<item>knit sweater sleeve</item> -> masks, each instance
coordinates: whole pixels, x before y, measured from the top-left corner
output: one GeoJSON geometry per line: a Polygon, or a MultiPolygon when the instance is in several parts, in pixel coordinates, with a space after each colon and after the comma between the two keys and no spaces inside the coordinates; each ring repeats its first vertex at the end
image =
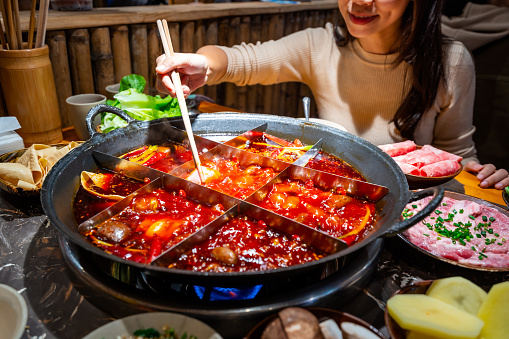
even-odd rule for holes
{"type": "Polygon", "coordinates": [[[475,131],[473,124],[473,108],[475,93],[475,69],[473,59],[464,45],[459,42],[454,42],[444,45],[446,57],[444,62],[445,70],[445,81],[440,85],[434,107],[424,115],[419,125],[418,132],[415,136],[416,142],[420,144],[431,144],[436,147],[464,157],[463,163],[473,160],[477,161],[473,135],[475,131]],[[419,133],[433,127],[432,133],[419,133]],[[427,140],[426,134],[433,139],[427,140]]]}
{"type": "Polygon", "coordinates": [[[228,66],[225,75],[214,83],[231,82],[240,86],[258,84],[268,85],[273,84],[293,81],[307,83],[310,77],[311,65],[313,61],[313,51],[317,50],[319,43],[322,39],[327,34],[323,28],[315,28],[301,31],[294,33],[275,41],[273,40],[262,43],[241,43],[230,48],[219,46],[226,54],[228,58],[228,66]]]}

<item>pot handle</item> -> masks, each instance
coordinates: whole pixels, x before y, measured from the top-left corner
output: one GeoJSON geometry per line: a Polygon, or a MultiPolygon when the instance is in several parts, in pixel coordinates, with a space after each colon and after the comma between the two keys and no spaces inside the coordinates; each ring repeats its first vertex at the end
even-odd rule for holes
{"type": "Polygon", "coordinates": [[[100,104],[95,106],[96,107],[91,108],[86,117],[86,123],[87,129],[91,137],[98,132],[94,132],[92,125],[94,120],[96,116],[104,112],[116,114],[129,123],[137,120],[130,116],[122,110],[116,107],[104,104],[100,104]]]}
{"type": "Polygon", "coordinates": [[[413,216],[405,220],[399,222],[391,226],[388,231],[383,234],[382,237],[391,237],[396,235],[404,231],[422,220],[434,211],[442,200],[444,196],[444,188],[436,186],[431,188],[426,189],[417,191],[411,191],[412,193],[409,202],[419,200],[427,196],[433,195],[432,199],[423,209],[413,216]]]}

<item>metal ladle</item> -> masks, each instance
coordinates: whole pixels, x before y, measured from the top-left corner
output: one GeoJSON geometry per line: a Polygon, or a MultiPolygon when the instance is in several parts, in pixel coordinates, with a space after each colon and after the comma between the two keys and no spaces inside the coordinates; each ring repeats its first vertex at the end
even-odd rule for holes
{"type": "Polygon", "coordinates": [[[305,117],[306,122],[309,122],[310,114],[310,98],[308,97],[303,97],[302,102],[303,100],[303,104],[305,117]]]}

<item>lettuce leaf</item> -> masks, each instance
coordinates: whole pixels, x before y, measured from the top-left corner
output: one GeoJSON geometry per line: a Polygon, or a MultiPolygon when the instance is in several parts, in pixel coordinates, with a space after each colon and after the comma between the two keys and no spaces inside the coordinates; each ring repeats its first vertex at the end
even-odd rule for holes
{"type": "MultiPolygon", "coordinates": [[[[141,76],[133,74],[124,77],[120,83],[120,92],[115,95],[113,100],[108,100],[106,104],[117,107],[123,110],[129,115],[135,119],[145,121],[170,117],[181,116],[178,100],[169,96],[162,98],[158,95],[152,96],[142,93],[146,83],[145,79],[141,76]]],[[[100,128],[101,132],[106,133],[118,128],[125,127],[127,124],[123,119],[112,113],[103,113],[100,128]]]]}
{"type": "Polygon", "coordinates": [[[120,83],[119,91],[123,91],[132,88],[136,89],[139,93],[142,93],[145,87],[146,83],[146,81],[143,76],[141,76],[136,74],[132,74],[130,75],[124,76],[120,83]]]}

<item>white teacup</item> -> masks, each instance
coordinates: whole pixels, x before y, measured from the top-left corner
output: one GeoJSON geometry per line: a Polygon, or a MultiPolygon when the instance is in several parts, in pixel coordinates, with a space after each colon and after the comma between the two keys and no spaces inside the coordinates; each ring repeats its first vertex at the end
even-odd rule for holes
{"type": "Polygon", "coordinates": [[[107,99],[109,100],[113,100],[115,94],[119,93],[120,83],[116,83],[116,84],[106,86],[105,89],[107,93],[107,99]]]}
{"type": "MultiPolygon", "coordinates": [[[[80,94],[71,96],[66,99],[67,104],[68,104],[71,121],[74,126],[77,135],[80,140],[86,140],[90,138],[90,135],[87,129],[85,119],[90,109],[97,105],[106,103],[106,96],[99,94],[92,94],[80,94]]],[[[93,126],[100,122],[100,116],[97,116],[94,121],[93,126]]]]}
{"type": "Polygon", "coordinates": [[[0,284],[0,327],[1,331],[0,336],[2,338],[11,338],[16,339],[21,338],[24,332],[28,316],[27,306],[23,296],[20,295],[17,290],[7,285],[0,284]]]}

